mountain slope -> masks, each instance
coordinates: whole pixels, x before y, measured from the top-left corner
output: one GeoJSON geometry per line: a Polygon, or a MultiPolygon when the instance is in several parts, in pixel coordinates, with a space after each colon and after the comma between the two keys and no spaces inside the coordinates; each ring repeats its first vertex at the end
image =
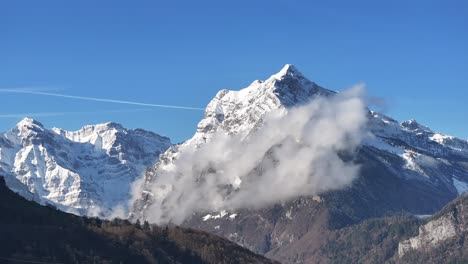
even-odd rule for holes
{"type": "Polygon", "coordinates": [[[137,177],[141,176],[145,169],[156,161],[161,153],[167,149],[171,144],[168,138],[160,136],[154,133],[138,129],[133,130],[123,128],[120,124],[110,123],[88,126],[73,132],[55,128],[49,130],[36,120],[24,118],[16,127],[0,136],[0,170],[4,175],[8,186],[15,191],[28,198],[44,204],[49,203],[65,211],[83,215],[107,215],[116,205],[125,207],[128,200],[131,184],[137,177]]]}
{"type": "MultiPolygon", "coordinates": [[[[306,262],[324,243],[321,238],[325,233],[359,223],[370,218],[405,213],[420,215],[434,213],[468,188],[468,141],[459,139],[434,132],[413,120],[400,123],[389,117],[369,110],[367,128],[372,133],[371,137],[366,138],[351,158],[360,166],[359,177],[348,187],[341,190],[324,192],[319,196],[301,197],[259,209],[222,210],[215,212],[200,212],[187,219],[184,225],[201,229],[226,237],[254,251],[287,263],[297,263],[306,262]]],[[[205,116],[198,125],[196,134],[187,141],[170,149],[162,155],[160,161],[146,172],[142,194],[133,207],[132,217],[146,219],[149,209],[156,199],[163,200],[166,192],[158,190],[156,193],[151,187],[165,171],[175,170],[174,161],[189,149],[197,148],[210,141],[216,133],[248,136],[262,125],[266,114],[276,109],[286,112],[293,107],[304,104],[317,96],[333,97],[336,93],[323,88],[308,80],[293,65],[286,65],[280,72],[263,81],[255,81],[248,87],[239,91],[221,90],[206,108],[205,116]]]]}
{"type": "Polygon", "coordinates": [[[36,203],[25,200],[7,188],[2,176],[0,176],[0,238],[0,263],[32,262],[37,263],[172,263],[274,263],[224,239],[203,232],[177,227],[162,228],[145,224],[134,225],[124,220],[103,221],[95,218],[86,218],[60,212],[50,207],[42,206],[36,203]]]}

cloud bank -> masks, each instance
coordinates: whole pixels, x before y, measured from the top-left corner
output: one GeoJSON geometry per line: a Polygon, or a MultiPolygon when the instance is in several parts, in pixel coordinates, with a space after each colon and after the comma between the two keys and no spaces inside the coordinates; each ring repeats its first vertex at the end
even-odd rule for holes
{"type": "Polygon", "coordinates": [[[363,87],[356,87],[328,98],[319,97],[312,100],[309,104],[290,109],[281,109],[272,112],[265,117],[263,126],[248,135],[226,135],[222,132],[216,133],[212,139],[199,147],[186,148],[179,153],[171,169],[157,171],[157,177],[149,187],[154,196],[154,202],[146,211],[146,219],[159,224],[172,223],[179,224],[196,212],[210,212],[223,209],[232,210],[243,208],[257,208],[305,195],[313,195],[347,186],[358,176],[359,167],[351,161],[343,161],[338,154],[355,150],[367,133],[365,129],[367,111],[363,97],[364,93],[363,87]]]}

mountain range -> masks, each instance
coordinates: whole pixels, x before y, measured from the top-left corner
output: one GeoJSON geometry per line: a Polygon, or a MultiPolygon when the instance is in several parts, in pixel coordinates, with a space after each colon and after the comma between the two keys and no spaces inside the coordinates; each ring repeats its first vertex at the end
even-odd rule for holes
{"type": "MultiPolygon", "coordinates": [[[[212,211],[201,210],[189,215],[181,224],[185,227],[203,230],[226,238],[255,252],[285,263],[314,263],[341,262],[337,256],[342,253],[341,261],[349,261],[370,262],[396,261],[399,257],[411,259],[411,251],[429,247],[428,236],[437,226],[450,226],[449,221],[421,220],[435,214],[459,195],[468,190],[468,141],[436,132],[414,120],[399,122],[384,114],[366,109],[365,136],[351,153],[339,153],[339,157],[359,167],[358,175],[349,185],[308,195],[302,195],[260,207],[232,208],[218,208],[212,211]],[[378,236],[360,244],[354,238],[366,240],[365,232],[378,236]]],[[[109,216],[114,213],[129,214],[130,219],[151,220],[151,208],[156,203],[164,204],[169,192],[159,189],[156,193],[154,187],[167,173],[176,170],[177,160],[186,153],[209,144],[220,134],[248,138],[264,126],[269,114],[276,111],[284,115],[316,98],[333,98],[341,94],[325,88],[309,80],[294,66],[288,64],[276,74],[263,81],[257,80],[247,87],[238,91],[220,90],[208,105],[193,137],[181,144],[172,145],[169,139],[141,129],[130,130],[114,123],[86,126],[74,132],[54,128],[46,129],[38,121],[26,119],[0,137],[0,168],[8,187],[23,196],[43,204],[51,204],[61,210],[81,215],[109,216]],[[139,193],[132,197],[131,191],[136,185],[139,193]]],[[[234,184],[222,187],[225,192],[223,199],[245,187],[239,179],[234,184]]],[[[442,228],[440,232],[449,238],[457,237],[465,231],[456,224],[454,228],[442,228]]],[[[267,150],[255,163],[260,166],[275,162],[267,150]]],[[[203,184],[204,176],[210,173],[210,168],[202,168],[197,184],[203,184]]],[[[179,186],[170,186],[171,191],[179,186]]],[[[273,142],[269,150],[276,147],[273,142]]],[[[458,219],[456,215],[450,219],[458,219]]]]}
{"type": "Polygon", "coordinates": [[[47,129],[39,122],[29,118],[25,118],[9,131],[0,135],[0,173],[4,174],[7,185],[13,190],[28,198],[33,199],[42,204],[50,204],[64,211],[82,215],[106,215],[117,208],[126,208],[129,199],[132,182],[143,175],[145,169],[156,161],[161,153],[168,149],[171,144],[169,139],[151,132],[140,129],[126,129],[119,124],[109,123],[83,127],[77,131],[68,131],[56,128],[47,129]]]}

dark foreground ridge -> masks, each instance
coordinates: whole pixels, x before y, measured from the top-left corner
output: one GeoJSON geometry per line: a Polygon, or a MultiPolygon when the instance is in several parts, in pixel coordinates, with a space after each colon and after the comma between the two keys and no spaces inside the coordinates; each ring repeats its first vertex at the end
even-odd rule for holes
{"type": "Polygon", "coordinates": [[[38,205],[37,203],[28,201],[8,189],[5,185],[3,177],[0,178],[0,263],[150,263],[272,263],[274,262],[251,252],[223,238],[200,231],[177,227],[159,227],[145,223],[132,224],[128,221],[118,219],[110,221],[81,217],[61,212],[51,207],[38,205]]]}

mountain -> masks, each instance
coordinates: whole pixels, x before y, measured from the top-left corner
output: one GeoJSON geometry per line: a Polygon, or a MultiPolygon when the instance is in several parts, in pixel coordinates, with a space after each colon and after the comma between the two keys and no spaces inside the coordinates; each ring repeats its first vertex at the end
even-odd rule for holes
{"type": "Polygon", "coordinates": [[[0,242],[0,263],[7,263],[274,263],[274,262],[253,253],[225,239],[199,231],[177,227],[160,227],[146,223],[142,224],[132,224],[125,220],[116,219],[109,221],[76,216],[58,211],[48,206],[42,206],[21,197],[7,188],[3,179],[0,175],[0,242]]]}
{"type": "Polygon", "coordinates": [[[25,197],[32,199],[42,204],[51,204],[61,210],[81,215],[106,215],[117,207],[126,207],[130,196],[131,183],[144,173],[145,169],[156,161],[161,153],[168,149],[171,144],[169,139],[148,131],[140,129],[126,129],[119,124],[109,123],[86,126],[77,131],[66,131],[58,128],[46,129],[40,122],[26,117],[11,130],[0,135],[0,173],[4,174],[6,183],[11,189],[25,197]]]}
{"type": "MultiPolygon", "coordinates": [[[[373,135],[366,138],[352,155],[352,160],[360,166],[359,175],[348,187],[338,190],[330,190],[317,195],[305,196],[256,209],[220,210],[213,212],[198,212],[185,221],[183,225],[207,231],[227,238],[254,251],[285,263],[312,263],[317,252],[326,245],[326,237],[335,232],[358,225],[372,218],[403,214],[418,215],[432,215],[468,188],[468,141],[435,132],[414,120],[399,123],[391,117],[369,110],[367,114],[367,129],[373,135]]],[[[156,192],[151,187],[167,172],[174,170],[175,162],[184,152],[199,148],[212,140],[217,133],[248,136],[264,125],[264,117],[272,111],[279,109],[286,113],[295,107],[305,104],[315,97],[335,97],[337,93],[319,86],[305,77],[293,65],[286,65],[280,72],[263,81],[256,81],[240,91],[221,90],[207,106],[204,117],[199,123],[195,135],[184,143],[172,147],[163,154],[158,162],[146,172],[141,195],[134,205],[131,216],[136,219],[148,219],[151,206],[156,200],[163,201],[167,192],[161,189],[156,192]]],[[[270,158],[266,152],[264,158],[257,162],[261,163],[270,158]]],[[[350,159],[347,155],[341,155],[343,159],[350,159]]],[[[209,168],[204,172],[209,173],[209,168]]]]}

